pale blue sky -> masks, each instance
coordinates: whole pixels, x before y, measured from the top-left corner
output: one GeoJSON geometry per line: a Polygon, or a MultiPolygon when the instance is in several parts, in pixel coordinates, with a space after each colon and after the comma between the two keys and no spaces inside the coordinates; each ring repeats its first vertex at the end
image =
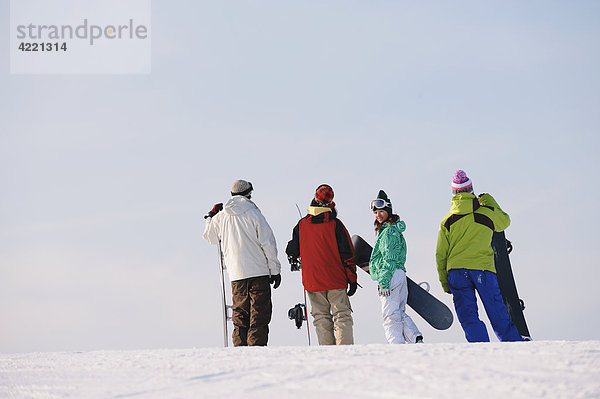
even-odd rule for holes
{"type": "MultiPolygon", "coordinates": [[[[513,265],[529,326],[535,339],[600,339],[600,305],[597,285],[598,247],[596,243],[600,128],[600,4],[594,1],[422,2],[397,1],[211,2],[152,2],[152,71],[150,75],[95,76],[9,75],[8,28],[0,30],[0,181],[5,189],[0,201],[0,352],[219,346],[222,342],[216,249],[202,241],[203,217],[215,202],[225,202],[232,181],[241,177],[254,182],[254,198],[274,230],[283,267],[283,285],[273,294],[274,310],[270,342],[274,345],[305,345],[306,337],[287,318],[287,309],[303,299],[299,275],[290,273],[283,251],[298,217],[295,204],[305,207],[319,183],[332,184],[342,220],[350,231],[373,241],[372,216],[367,205],[380,188],[387,191],[397,211],[407,223],[408,275],[431,283],[432,293],[451,305],[451,297],[443,293],[437,281],[434,254],[438,223],[449,209],[451,176],[458,167],[467,170],[477,192],[491,192],[513,219],[506,235],[514,242],[513,265]]],[[[363,274],[358,277],[363,288],[353,298],[356,343],[384,343],[375,284],[363,274]]],[[[463,342],[459,323],[446,332],[435,331],[414,315],[428,342],[463,342]]],[[[8,27],[8,3],[0,3],[1,25],[8,27]]]]}

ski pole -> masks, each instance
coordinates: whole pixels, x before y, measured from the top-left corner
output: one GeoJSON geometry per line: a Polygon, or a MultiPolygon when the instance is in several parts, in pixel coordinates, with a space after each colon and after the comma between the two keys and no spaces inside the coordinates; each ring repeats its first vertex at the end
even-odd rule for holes
{"type": "MultiPolygon", "coordinates": [[[[308,341],[308,345],[311,346],[311,341],[309,325],[308,310],[306,295],[306,291],[303,287],[304,295],[304,299],[305,307],[304,309],[305,313],[308,341]]],[[[296,207],[298,211],[300,218],[301,220],[302,218],[302,214],[299,207],[297,203],[296,202],[296,207]]]]}
{"type": "Polygon", "coordinates": [[[306,290],[304,290],[304,297],[305,307],[304,309],[306,318],[306,322],[308,341],[308,345],[311,346],[311,341],[309,325],[308,312],[307,302],[306,297],[306,290]]]}
{"type": "Polygon", "coordinates": [[[221,288],[222,298],[223,314],[222,312],[223,320],[224,346],[224,347],[228,347],[228,333],[227,328],[228,312],[228,308],[226,304],[225,291],[224,267],[224,265],[221,245],[221,241],[219,239],[218,246],[218,252],[220,268],[220,274],[221,288]]]}

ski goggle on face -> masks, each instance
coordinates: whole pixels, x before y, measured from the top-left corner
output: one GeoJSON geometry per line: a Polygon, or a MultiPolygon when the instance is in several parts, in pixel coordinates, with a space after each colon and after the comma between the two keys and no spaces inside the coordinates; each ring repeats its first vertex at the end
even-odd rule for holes
{"type": "Polygon", "coordinates": [[[376,200],[372,200],[370,204],[372,210],[374,211],[377,209],[382,209],[386,207],[392,208],[391,207],[391,203],[382,199],[374,199],[376,200]]]}

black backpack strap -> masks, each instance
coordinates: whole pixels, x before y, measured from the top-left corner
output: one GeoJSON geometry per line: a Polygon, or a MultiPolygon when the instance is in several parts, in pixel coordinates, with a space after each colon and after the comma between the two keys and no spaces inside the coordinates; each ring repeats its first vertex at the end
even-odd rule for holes
{"type": "Polygon", "coordinates": [[[467,215],[468,214],[457,215],[459,214],[453,214],[448,218],[444,224],[444,227],[449,231],[452,224],[458,221],[459,220],[463,217],[467,215]]]}
{"type": "MultiPolygon", "coordinates": [[[[493,231],[495,231],[495,227],[493,222],[488,216],[478,213],[474,212],[481,207],[484,207],[489,209],[494,210],[494,208],[489,206],[481,205],[476,197],[473,200],[473,212],[469,213],[474,215],[474,222],[484,225],[489,228],[493,231]]],[[[460,215],[454,214],[448,218],[444,224],[444,227],[449,231],[452,224],[456,222],[468,214],[464,214],[460,215]]]]}

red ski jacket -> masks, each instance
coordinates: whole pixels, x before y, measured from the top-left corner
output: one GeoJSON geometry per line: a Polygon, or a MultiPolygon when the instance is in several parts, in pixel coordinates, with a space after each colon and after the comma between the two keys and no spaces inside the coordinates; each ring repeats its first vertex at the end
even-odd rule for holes
{"type": "Polygon", "coordinates": [[[302,281],[305,289],[310,292],[315,292],[338,289],[346,289],[349,282],[357,282],[356,267],[354,256],[354,249],[349,235],[345,227],[330,208],[318,207],[309,207],[309,214],[299,221],[293,231],[292,239],[288,243],[286,250],[286,255],[301,259],[302,281]]]}

